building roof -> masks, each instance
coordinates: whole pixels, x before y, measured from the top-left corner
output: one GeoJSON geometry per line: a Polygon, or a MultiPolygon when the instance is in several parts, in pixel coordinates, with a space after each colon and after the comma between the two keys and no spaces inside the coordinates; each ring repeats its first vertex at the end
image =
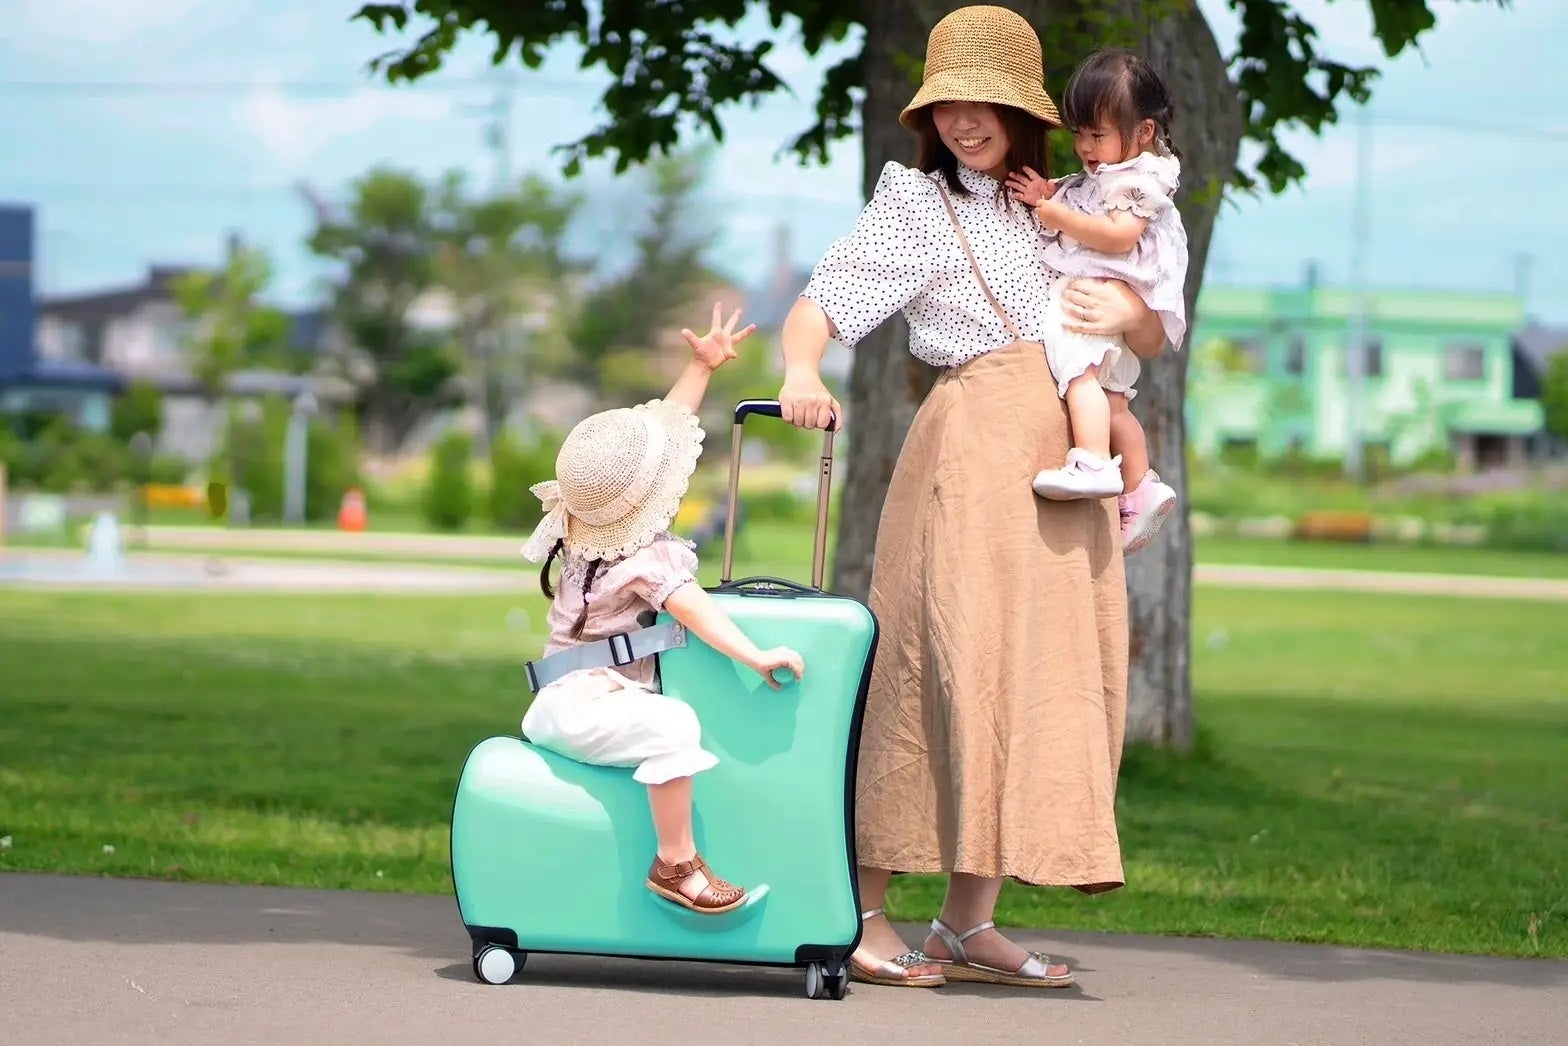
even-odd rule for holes
{"type": "Polygon", "coordinates": [[[1515,333],[1512,338],[1513,344],[1538,375],[1544,375],[1552,357],[1568,349],[1568,326],[1556,325],[1544,325],[1533,322],[1515,333]]]}
{"type": "Polygon", "coordinates": [[[201,270],[191,267],[165,266],[154,265],[149,267],[146,279],[141,284],[97,291],[54,296],[43,298],[38,302],[39,312],[81,318],[105,317],[122,315],[147,302],[169,300],[173,298],[173,283],[181,277],[201,270]]]}

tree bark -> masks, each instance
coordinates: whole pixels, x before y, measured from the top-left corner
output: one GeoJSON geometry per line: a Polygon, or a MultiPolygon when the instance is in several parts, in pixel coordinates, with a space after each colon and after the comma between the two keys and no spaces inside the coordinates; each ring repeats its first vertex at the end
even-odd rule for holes
{"type": "MultiPolygon", "coordinates": [[[[1190,245],[1186,298],[1190,329],[1221,189],[1234,168],[1243,123],[1240,99],[1209,27],[1195,6],[1178,0],[1015,0],[1008,4],[1051,40],[1054,30],[1077,21],[1086,8],[1117,18],[1131,28],[1136,47],[1156,63],[1170,85],[1177,108],[1172,133],[1183,156],[1183,186],[1178,200],[1190,245]]],[[[907,355],[907,328],[897,316],[864,339],[855,349],[848,390],[845,483],[834,568],[835,589],[864,598],[869,588],[877,524],[896,459],[915,412],[930,387],[934,374],[907,355]]],[[[1191,538],[1184,496],[1154,544],[1128,562],[1132,659],[1127,739],[1186,750],[1194,738],[1190,672],[1191,538]]],[[[886,161],[910,162],[914,138],[897,123],[897,115],[914,91],[930,26],[963,3],[952,0],[914,0],[902,4],[866,4],[865,98],[862,106],[863,192],[868,198],[886,161]]],[[[1134,407],[1148,434],[1151,462],[1177,491],[1186,493],[1183,408],[1187,353],[1167,353],[1146,363],[1134,407]]],[[[1059,91],[1070,67],[1086,55],[1054,53],[1048,42],[1045,58],[1048,83],[1059,91]]]]}

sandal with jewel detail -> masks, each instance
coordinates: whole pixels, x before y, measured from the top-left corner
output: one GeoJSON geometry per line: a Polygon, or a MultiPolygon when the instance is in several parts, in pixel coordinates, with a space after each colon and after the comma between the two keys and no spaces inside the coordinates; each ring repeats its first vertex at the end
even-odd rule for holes
{"type": "Polygon", "coordinates": [[[931,923],[932,931],[948,949],[952,959],[932,959],[928,961],[943,967],[948,979],[1024,987],[1065,988],[1075,984],[1075,977],[1071,972],[1060,975],[1049,974],[1050,957],[1041,953],[1030,953],[1021,966],[1011,972],[970,961],[962,942],[983,931],[996,928],[993,921],[986,921],[960,934],[956,934],[940,920],[936,919],[931,923]]]}
{"type": "MultiPolygon", "coordinates": [[[[910,972],[917,967],[934,965],[934,961],[919,950],[909,950],[891,959],[878,962],[875,966],[863,966],[852,953],[848,961],[851,979],[869,984],[898,987],[940,987],[948,981],[942,973],[913,976],[910,972]]],[[[884,914],[884,909],[879,907],[861,913],[862,922],[884,914]]]]}
{"type": "Polygon", "coordinates": [[[674,903],[700,914],[717,914],[734,910],[746,901],[746,891],[717,877],[698,853],[691,860],[669,864],[656,856],[648,874],[646,886],[656,894],[674,903]],[[698,876],[702,884],[693,895],[681,889],[698,876]]]}

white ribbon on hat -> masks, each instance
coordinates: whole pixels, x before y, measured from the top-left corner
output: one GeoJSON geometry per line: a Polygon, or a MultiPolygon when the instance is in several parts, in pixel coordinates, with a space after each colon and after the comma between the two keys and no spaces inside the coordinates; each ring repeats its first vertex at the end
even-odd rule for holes
{"type": "Polygon", "coordinates": [[[557,541],[566,538],[569,514],[562,498],[558,482],[551,480],[533,485],[529,491],[539,498],[545,510],[545,515],[523,547],[522,555],[531,562],[541,562],[546,559],[557,541]]]}

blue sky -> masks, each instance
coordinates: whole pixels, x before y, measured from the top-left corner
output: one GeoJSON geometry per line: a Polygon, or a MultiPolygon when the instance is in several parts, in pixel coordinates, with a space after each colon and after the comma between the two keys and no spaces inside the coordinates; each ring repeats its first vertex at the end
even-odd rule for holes
{"type": "MultiPolygon", "coordinates": [[[[388,45],[361,23],[347,22],[357,0],[10,0],[0,30],[1,200],[33,203],[39,210],[40,290],[52,294],[136,281],[149,263],[211,264],[230,228],[270,252],[278,269],[277,298],[305,302],[322,271],[300,244],[311,221],[294,187],[302,178],[332,196],[374,163],[391,163],[431,176],[457,166],[484,183],[496,171],[479,109],[496,94],[482,44],[473,40],[429,84],[391,89],[366,82],[363,63],[388,45]]],[[[1568,262],[1557,245],[1568,239],[1568,213],[1557,193],[1568,186],[1568,63],[1568,2],[1515,0],[1508,10],[1474,0],[1435,0],[1440,22],[1418,52],[1387,61],[1373,40],[1362,0],[1299,0],[1323,32],[1323,50],[1344,60],[1383,66],[1372,106],[1370,280],[1378,285],[1511,290],[1522,271],[1532,313],[1550,321],[1568,322],[1568,262]]],[[[861,204],[859,143],[841,142],[827,167],[803,170],[777,150],[809,122],[816,63],[785,39],[773,65],[799,94],[731,112],[707,191],[710,220],[725,231],[716,263],[746,282],[758,280],[772,258],[772,228],[787,224],[795,261],[806,266],[851,225],[861,204]]],[[[1311,171],[1306,183],[1279,196],[1237,197],[1222,213],[1205,277],[1211,282],[1291,283],[1311,259],[1330,283],[1349,278],[1356,133],[1348,122],[1317,138],[1300,133],[1289,140],[1311,171]]],[[[520,69],[513,75],[512,170],[558,171],[551,149],[592,127],[597,80],[563,52],[539,72],[520,69]]],[[[595,202],[577,230],[577,242],[616,257],[638,220],[602,166],[590,169],[584,187],[595,202]]],[[[1225,0],[1197,0],[1228,51],[1236,30],[1225,0]]],[[[769,31],[759,19],[746,32],[769,31]]]]}

